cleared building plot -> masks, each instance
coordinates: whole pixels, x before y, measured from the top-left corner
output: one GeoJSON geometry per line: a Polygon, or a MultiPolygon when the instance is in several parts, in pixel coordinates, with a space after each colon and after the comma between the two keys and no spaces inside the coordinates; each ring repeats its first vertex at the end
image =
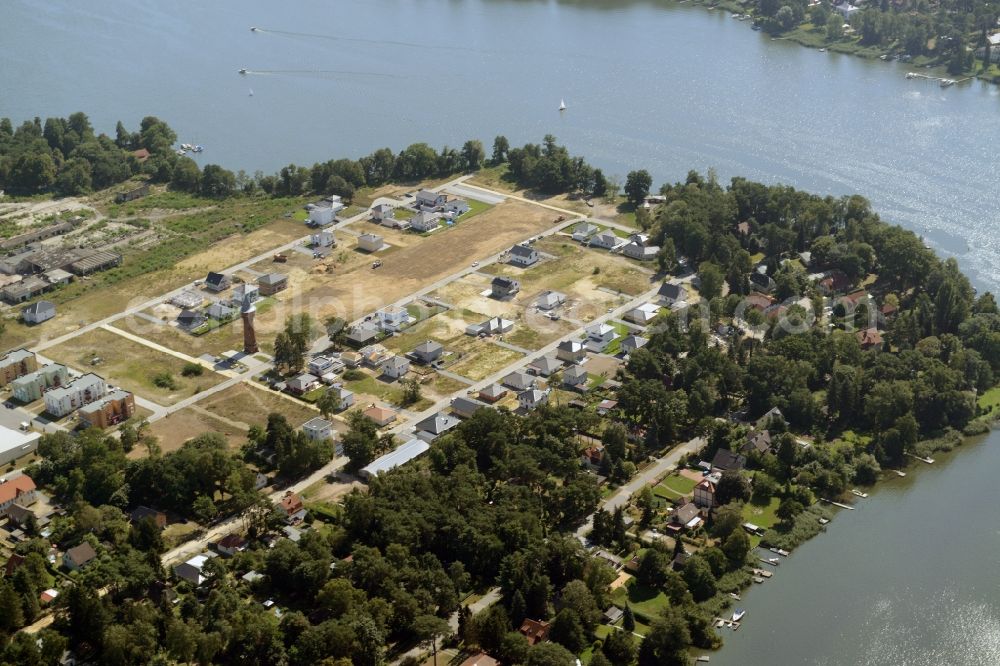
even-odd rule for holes
{"type": "MultiPolygon", "coordinates": [[[[156,437],[162,454],[178,450],[187,441],[205,433],[212,432],[222,434],[226,439],[228,446],[231,450],[237,449],[246,442],[247,430],[220,419],[195,405],[180,410],[152,423],[149,432],[156,437]]],[[[146,448],[139,446],[129,453],[129,458],[141,458],[147,455],[146,448]]]]}
{"type": "Polygon", "coordinates": [[[205,410],[223,419],[249,427],[254,425],[265,426],[270,413],[275,412],[283,414],[294,427],[320,414],[297,400],[287,398],[273,392],[245,383],[240,383],[212,395],[198,403],[205,410]]]}
{"type": "Polygon", "coordinates": [[[45,351],[47,357],[81,371],[96,373],[112,384],[163,405],[171,405],[198,392],[216,385],[226,379],[221,375],[204,368],[200,376],[185,377],[181,373],[187,361],[156,350],[105,330],[98,329],[76,337],[45,351]]]}

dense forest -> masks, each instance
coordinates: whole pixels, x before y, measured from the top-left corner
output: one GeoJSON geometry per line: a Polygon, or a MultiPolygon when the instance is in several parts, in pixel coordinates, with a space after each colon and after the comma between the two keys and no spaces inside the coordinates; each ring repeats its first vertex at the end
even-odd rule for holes
{"type": "MultiPolygon", "coordinates": [[[[16,548],[23,561],[0,582],[0,633],[8,637],[0,662],[7,664],[53,664],[66,647],[99,664],[316,664],[376,666],[400,650],[444,637],[452,644],[480,647],[506,664],[567,666],[585,649],[593,649],[592,666],[688,664],[690,646],[713,648],[720,642],[710,623],[726,596],[748,582],[750,540],[740,527],[742,502],[778,498],[781,523],[767,533],[765,543],[793,546],[817,530],[813,503],[877,479],[882,467],[902,465],[905,454],[984,427],[976,395],[994,386],[1000,370],[1000,312],[991,294],[977,295],[953,259],[941,261],[911,232],[883,223],[862,197],[824,197],[735,178],[725,187],[711,174],[692,174],[659,190],[663,202],[636,219],[660,248],[662,270],[694,272],[703,304],[659,317],[647,346],[633,353],[619,373],[615,410],[547,406],[523,416],[484,408],[436,441],[427,457],[372,481],[334,507],[317,507],[298,541],[280,537],[268,548],[262,537],[281,533],[282,516],[254,487],[255,471],[263,466],[293,479],[330,460],[330,449],[311,446],[279,414],[251,433],[243,451],[228,451],[223,436],[209,432],[164,455],[145,429],[128,426],[117,434],[45,435],[30,475],[66,509],[45,532],[28,525],[29,539],[16,548]],[[659,508],[644,490],[632,510],[601,511],[598,477],[581,466],[582,435],[601,441],[606,452],[599,471],[614,485],[628,481],[648,459],[698,435],[707,442],[695,459],[710,459],[718,449],[742,450],[752,423],[776,407],[784,417],[769,423],[775,446],[749,455],[748,472],[724,473],[704,536],[672,547],[640,540],[640,530],[658,521],[659,508]],[[129,524],[127,513],[142,504],[204,523],[239,514],[251,548],[231,558],[211,559],[205,584],[172,583],[159,558],[167,548],[159,531],[148,519],[129,524]],[[636,579],[669,600],[660,614],[643,616],[625,604],[623,627],[596,638],[602,611],[615,601],[610,585],[617,574],[572,534],[592,514],[590,541],[637,563],[636,579]],[[56,621],[36,635],[14,632],[40,615],[38,592],[54,579],[45,559],[51,542],[63,550],[87,541],[99,555],[94,565],[72,574],[56,603],[56,621]],[[779,310],[744,311],[754,272],[771,277],[779,310]],[[551,621],[551,642],[531,646],[518,629],[526,618],[551,621]],[[498,587],[499,601],[472,616],[462,600],[498,587]],[[823,291],[809,273],[843,276],[836,294],[823,291]],[[858,334],[871,328],[881,332],[874,344],[858,334]],[[645,625],[643,641],[631,632],[638,621],[645,625]],[[758,333],[742,336],[737,318],[758,333]],[[260,602],[267,600],[282,608],[280,616],[260,602]],[[147,455],[134,459],[125,455],[135,447],[147,455]],[[259,449],[276,452],[266,464],[259,449]],[[865,300],[843,300],[864,291],[865,300]]],[[[420,179],[477,168],[487,159],[481,143],[469,142],[459,151],[414,144],[397,155],[386,149],[356,161],[336,160],[305,168],[291,165],[272,176],[232,175],[232,192],[290,194],[350,190],[396,179],[420,179]]],[[[143,124],[147,137],[120,132],[117,142],[94,139],[79,117],[58,134],[28,122],[2,144],[3,176],[25,186],[20,164],[33,149],[48,153],[58,181],[55,151],[69,161],[80,146],[96,141],[109,154],[154,144],[150,177],[217,196],[196,167],[185,182],[186,161],[168,149],[173,137],[159,121],[143,124]]],[[[516,184],[546,192],[616,193],[619,186],[548,138],[516,149],[498,136],[490,159],[516,184]]],[[[367,419],[353,418],[343,444],[356,469],[387,445],[367,419]]],[[[652,186],[648,173],[635,170],[623,186],[628,198],[639,204],[652,186]]],[[[230,179],[214,171],[209,184],[230,179]]]]}

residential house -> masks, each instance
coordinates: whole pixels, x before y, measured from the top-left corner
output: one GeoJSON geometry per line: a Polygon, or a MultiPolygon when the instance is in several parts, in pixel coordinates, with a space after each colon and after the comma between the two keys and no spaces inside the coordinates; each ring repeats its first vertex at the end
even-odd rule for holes
{"type": "Polygon", "coordinates": [[[186,310],[182,310],[177,317],[176,321],[180,327],[189,330],[197,328],[204,324],[207,320],[204,314],[200,311],[186,310]]]}
{"type": "Polygon", "coordinates": [[[524,635],[530,645],[534,645],[543,642],[547,640],[552,626],[549,622],[530,619],[526,618],[519,629],[519,632],[524,635]]]}
{"type": "Polygon", "coordinates": [[[503,385],[515,390],[521,391],[533,388],[536,382],[535,378],[522,371],[514,371],[505,377],[502,381],[503,385]]]}
{"type": "Polygon", "coordinates": [[[470,656],[462,662],[459,666],[499,666],[499,662],[485,653],[481,651],[470,656]]]}
{"type": "Polygon", "coordinates": [[[23,529],[35,515],[33,511],[16,503],[9,505],[5,510],[0,511],[0,516],[5,515],[11,523],[23,529]]]}
{"type": "Polygon", "coordinates": [[[628,355],[641,348],[647,345],[649,341],[647,338],[636,335],[630,335],[621,340],[620,347],[623,354],[628,355]]]}
{"type": "Polygon", "coordinates": [[[420,439],[426,442],[432,442],[440,436],[460,423],[459,418],[455,416],[443,414],[439,412],[428,417],[417,423],[415,427],[415,436],[420,439]]]}
{"type": "Polygon", "coordinates": [[[325,248],[334,247],[336,244],[334,234],[332,231],[323,230],[313,234],[311,234],[310,241],[312,248],[325,248]]]}
{"type": "Polygon", "coordinates": [[[166,514],[162,512],[149,507],[140,505],[135,508],[130,514],[130,520],[134,525],[143,520],[151,520],[156,527],[163,530],[167,525],[167,518],[166,514]]]}
{"type": "Polygon", "coordinates": [[[821,292],[825,295],[830,295],[843,292],[851,287],[852,282],[844,272],[838,269],[830,271],[819,281],[818,286],[821,292]]]}
{"type": "Polygon", "coordinates": [[[375,314],[379,325],[383,330],[395,332],[407,326],[412,318],[406,309],[395,305],[391,305],[377,311],[375,314]]]}
{"type": "Polygon", "coordinates": [[[366,252],[376,252],[382,249],[385,245],[383,237],[375,234],[366,233],[359,236],[357,246],[358,249],[366,252]]]}
{"type": "Polygon", "coordinates": [[[75,379],[64,386],[51,389],[43,395],[47,412],[58,418],[65,416],[85,405],[104,397],[107,393],[107,386],[105,381],[100,377],[90,372],[75,379]]]}
{"type": "Polygon", "coordinates": [[[617,407],[617,401],[615,400],[607,399],[600,402],[597,407],[597,411],[599,415],[603,416],[607,414],[617,407]]]}
{"type": "Polygon", "coordinates": [[[645,244],[631,239],[622,249],[622,254],[627,257],[641,261],[650,261],[655,260],[660,250],[659,246],[645,244]]]}
{"type": "MultiPolygon", "coordinates": [[[[992,63],[1000,63],[1000,31],[986,36],[986,39],[989,45],[989,58],[992,63]]],[[[986,50],[986,45],[984,44],[976,49],[975,54],[976,58],[985,59],[987,55],[986,50]]]]}
{"type": "Polygon", "coordinates": [[[560,292],[548,290],[542,293],[537,299],[535,304],[538,309],[549,311],[554,309],[564,304],[567,299],[566,295],[560,292]]]}
{"type": "Polygon", "coordinates": [[[316,388],[319,384],[319,378],[309,373],[303,373],[285,382],[289,392],[299,395],[302,395],[316,388]]]}
{"type": "Polygon", "coordinates": [[[491,284],[491,297],[498,299],[505,299],[513,296],[519,292],[520,288],[520,284],[517,280],[510,278],[499,276],[492,279],[491,284]]]}
{"type": "Polygon", "coordinates": [[[771,427],[772,421],[776,420],[783,424],[787,423],[781,411],[778,407],[773,407],[756,421],[755,427],[759,430],[766,429],[771,427]]]}
{"type": "Polygon", "coordinates": [[[769,430],[754,431],[748,434],[747,440],[743,445],[740,450],[745,456],[755,452],[761,455],[771,452],[773,445],[771,436],[769,430]]]}
{"type": "Polygon", "coordinates": [[[460,216],[464,214],[470,210],[470,205],[464,200],[458,197],[449,199],[441,208],[443,213],[452,217],[452,218],[460,216]]]}
{"type": "Polygon", "coordinates": [[[295,492],[287,491],[279,502],[279,508],[286,520],[287,524],[293,524],[302,520],[305,518],[307,511],[304,507],[301,497],[295,492]]]}
{"type": "Polygon", "coordinates": [[[85,541],[80,544],[67,550],[63,555],[62,561],[64,566],[71,571],[79,570],[97,557],[96,550],[87,542],[85,541]]]}
{"type": "Polygon", "coordinates": [[[604,230],[592,236],[589,241],[589,246],[610,250],[623,243],[622,239],[618,237],[615,233],[610,230],[604,230]]]}
{"type": "Polygon", "coordinates": [[[587,358],[587,350],[583,344],[576,340],[564,340],[558,344],[556,351],[556,358],[567,363],[576,364],[584,362],[587,358]]]}
{"type": "Polygon", "coordinates": [[[716,506],[716,489],[719,479],[719,475],[710,475],[705,477],[697,483],[694,489],[693,498],[694,504],[700,508],[711,509],[716,506]]]}
{"type": "Polygon", "coordinates": [[[173,572],[175,577],[187,582],[196,587],[209,580],[203,573],[203,569],[208,560],[215,556],[211,553],[205,552],[173,567],[173,572]]]}
{"type": "Polygon", "coordinates": [[[382,222],[389,219],[393,219],[395,215],[395,209],[391,206],[387,204],[378,204],[371,209],[372,215],[372,219],[377,222],[382,222]]]}
{"type": "Polygon", "coordinates": [[[59,591],[53,588],[49,588],[40,593],[39,600],[42,606],[47,606],[53,602],[59,595],[59,591]]]}
{"type": "Polygon", "coordinates": [[[435,230],[440,226],[441,214],[436,212],[432,212],[420,211],[413,216],[409,221],[410,228],[419,232],[429,232],[435,230]]]}
{"type": "Polygon", "coordinates": [[[594,444],[585,449],[581,456],[581,464],[585,465],[592,469],[598,469],[600,466],[604,458],[605,448],[603,444],[594,444]]]}
{"type": "Polygon", "coordinates": [[[561,361],[554,357],[550,356],[544,356],[531,362],[529,366],[537,375],[547,377],[561,369],[563,365],[561,361]]]}
{"type": "Polygon", "coordinates": [[[237,315],[238,311],[231,307],[220,302],[217,302],[210,305],[207,309],[206,313],[209,318],[224,322],[231,320],[237,315]]]}
{"type": "Polygon", "coordinates": [[[246,551],[248,544],[247,539],[240,535],[235,533],[231,533],[219,540],[215,545],[218,552],[228,557],[232,557],[241,552],[246,551]]]}
{"type": "Polygon", "coordinates": [[[359,352],[353,351],[340,352],[340,359],[345,367],[354,369],[360,367],[363,361],[363,357],[359,352]]]}
{"type": "MultiPolygon", "coordinates": [[[[382,332],[375,323],[369,322],[364,322],[351,329],[346,337],[346,341],[353,346],[358,347],[362,347],[368,345],[378,339],[382,332]]],[[[346,360],[345,364],[350,365],[346,360]]],[[[344,361],[343,353],[341,357],[344,361]]]]}
{"type": "Polygon", "coordinates": [[[644,326],[648,324],[660,314],[660,306],[652,303],[645,303],[629,311],[625,316],[626,319],[640,325],[644,326]]]}
{"type": "Polygon", "coordinates": [[[0,514],[3,514],[11,506],[15,504],[25,507],[30,506],[37,501],[37,488],[32,478],[26,475],[21,475],[0,483],[0,514]]]}
{"type": "Polygon", "coordinates": [[[410,366],[409,360],[400,355],[390,357],[386,362],[382,364],[382,373],[387,377],[398,380],[403,377],[409,372],[410,366]]]}
{"type": "Polygon", "coordinates": [[[502,400],[507,395],[508,391],[498,384],[493,383],[478,392],[478,398],[484,402],[492,404],[502,400]]]}
{"type": "Polygon", "coordinates": [[[623,618],[624,614],[624,611],[616,606],[612,605],[602,613],[603,623],[612,626],[623,618]]]}
{"type": "Polygon", "coordinates": [[[669,307],[675,305],[679,305],[687,301],[687,290],[681,282],[664,282],[657,294],[660,298],[660,302],[669,307]]]}
{"type": "Polygon", "coordinates": [[[585,329],[587,336],[586,345],[598,352],[602,351],[618,337],[617,332],[615,328],[605,323],[600,323],[589,326],[585,329]]]}
{"type": "Polygon", "coordinates": [[[703,522],[698,505],[693,502],[689,502],[675,509],[671,517],[670,526],[674,528],[670,531],[694,530],[701,526],[703,522]]]}
{"type": "Polygon", "coordinates": [[[550,391],[546,390],[531,389],[520,392],[518,396],[518,403],[520,408],[526,411],[532,410],[542,405],[547,403],[550,391]]]}
{"type": "Polygon", "coordinates": [[[360,353],[365,364],[372,368],[377,370],[381,368],[382,364],[388,360],[393,355],[382,344],[374,344],[361,348],[360,353]]]}
{"type": "Polygon", "coordinates": [[[585,389],[588,379],[588,374],[582,366],[577,365],[573,365],[566,370],[563,374],[563,385],[569,388],[580,389],[585,389]]]}
{"type": "Polygon", "coordinates": [[[361,469],[359,473],[363,478],[370,479],[380,474],[405,464],[430,450],[430,444],[422,439],[414,438],[405,443],[391,452],[380,457],[367,466],[361,469]]]}
{"type": "Polygon", "coordinates": [[[882,348],[883,344],[883,338],[881,333],[877,328],[871,327],[864,330],[856,332],[856,336],[863,350],[878,349],[882,348]]]}
{"type": "Polygon", "coordinates": [[[465,334],[475,336],[496,335],[508,332],[513,328],[515,322],[499,317],[494,317],[480,324],[473,324],[466,327],[465,334]]]}
{"type": "Polygon", "coordinates": [[[347,409],[353,405],[355,400],[355,394],[350,390],[342,386],[336,385],[327,390],[333,393],[338,402],[336,409],[338,411],[342,411],[347,409]]]}
{"type": "Polygon", "coordinates": [[[600,228],[595,224],[588,222],[581,222],[573,227],[572,236],[573,240],[583,243],[586,243],[592,236],[600,231],[600,228]]]}
{"type": "Polygon", "coordinates": [[[0,387],[6,386],[15,380],[37,370],[38,366],[36,357],[34,353],[22,348],[18,348],[9,352],[0,359],[0,387]]]}
{"type": "Polygon", "coordinates": [[[334,439],[334,431],[332,422],[319,417],[314,417],[301,425],[302,431],[310,441],[328,441],[334,439]]]}
{"type": "Polygon", "coordinates": [[[537,250],[525,244],[518,244],[513,246],[509,251],[509,263],[516,266],[527,267],[537,263],[539,256],[537,250]]]}
{"type": "Polygon", "coordinates": [[[762,313],[770,307],[775,302],[772,298],[762,293],[752,292],[743,298],[743,302],[748,308],[755,309],[762,313]]]}
{"type": "Polygon", "coordinates": [[[396,412],[390,409],[374,406],[365,410],[363,414],[374,422],[378,427],[383,427],[396,420],[397,416],[396,412]]]}
{"type": "Polygon", "coordinates": [[[229,302],[235,307],[241,307],[248,299],[250,304],[257,302],[260,298],[260,289],[258,285],[246,282],[242,282],[235,287],[232,292],[232,296],[229,302]]]}
{"type": "Polygon", "coordinates": [[[81,424],[90,427],[105,429],[124,422],[135,414],[135,400],[132,393],[120,389],[116,389],[107,395],[80,408],[79,415],[81,424]]]}
{"type": "Polygon", "coordinates": [[[11,389],[13,398],[23,403],[29,403],[39,399],[48,389],[65,385],[69,380],[69,372],[65,365],[54,363],[44,366],[11,382],[11,389]]]}
{"type": "Polygon", "coordinates": [[[275,294],[287,288],[288,284],[288,279],[287,275],[276,273],[271,273],[258,277],[257,284],[261,295],[268,296],[275,294]]]}
{"type": "Polygon", "coordinates": [[[345,208],[340,196],[335,195],[313,205],[309,210],[307,225],[314,227],[325,227],[334,223],[336,219],[336,214],[345,208]]]}
{"type": "Polygon", "coordinates": [[[757,271],[753,271],[750,275],[749,279],[751,288],[755,291],[768,294],[772,293],[776,288],[776,284],[774,280],[765,273],[757,271]]]}
{"type": "Polygon", "coordinates": [[[451,404],[451,409],[452,413],[461,418],[470,418],[477,410],[488,407],[483,402],[466,397],[460,396],[452,399],[451,404]]]}
{"type": "Polygon", "coordinates": [[[412,352],[413,357],[419,362],[428,365],[433,363],[441,357],[444,351],[444,347],[440,344],[432,340],[428,340],[414,348],[412,352]]]}
{"type": "Polygon", "coordinates": [[[231,286],[231,278],[223,273],[209,272],[205,280],[205,287],[210,290],[215,292],[219,292],[223,291],[231,286]]]}
{"type": "Polygon", "coordinates": [[[718,449],[711,463],[711,468],[712,472],[738,471],[743,469],[746,463],[746,457],[727,449],[718,449]]]}
{"type": "Polygon", "coordinates": [[[25,322],[29,324],[39,324],[53,318],[56,313],[56,309],[55,304],[49,301],[42,300],[25,307],[22,311],[22,317],[25,322]]]}
{"type": "Polygon", "coordinates": [[[308,362],[308,370],[310,374],[320,377],[327,373],[335,364],[335,360],[326,356],[315,356],[308,362]]]}
{"type": "Polygon", "coordinates": [[[422,189],[415,195],[415,207],[427,210],[434,210],[442,206],[446,203],[448,198],[446,194],[434,192],[426,189],[422,189]]]}

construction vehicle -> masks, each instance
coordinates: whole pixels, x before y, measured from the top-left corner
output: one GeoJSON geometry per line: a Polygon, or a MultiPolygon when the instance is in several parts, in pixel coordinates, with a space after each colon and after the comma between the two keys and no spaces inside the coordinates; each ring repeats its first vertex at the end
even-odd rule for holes
{"type": "Polygon", "coordinates": [[[273,261],[279,263],[283,263],[287,262],[287,255],[280,253],[276,253],[273,257],[273,261]]]}
{"type": "Polygon", "coordinates": [[[372,269],[375,269],[380,268],[383,264],[382,260],[377,260],[372,263],[372,269]]]}

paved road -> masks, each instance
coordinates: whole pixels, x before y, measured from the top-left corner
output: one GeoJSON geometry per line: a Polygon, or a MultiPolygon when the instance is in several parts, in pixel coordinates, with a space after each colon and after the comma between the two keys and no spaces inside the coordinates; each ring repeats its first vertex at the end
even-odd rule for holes
{"type": "MultiPolygon", "coordinates": [[[[601,508],[610,512],[627,504],[632,495],[640,490],[646,485],[659,478],[675,467],[682,457],[703,447],[706,443],[703,438],[697,437],[674,448],[666,455],[645,469],[640,472],[627,483],[619,488],[615,493],[606,499],[601,508]]],[[[576,532],[577,537],[585,537],[593,527],[593,513],[576,532]]]]}

